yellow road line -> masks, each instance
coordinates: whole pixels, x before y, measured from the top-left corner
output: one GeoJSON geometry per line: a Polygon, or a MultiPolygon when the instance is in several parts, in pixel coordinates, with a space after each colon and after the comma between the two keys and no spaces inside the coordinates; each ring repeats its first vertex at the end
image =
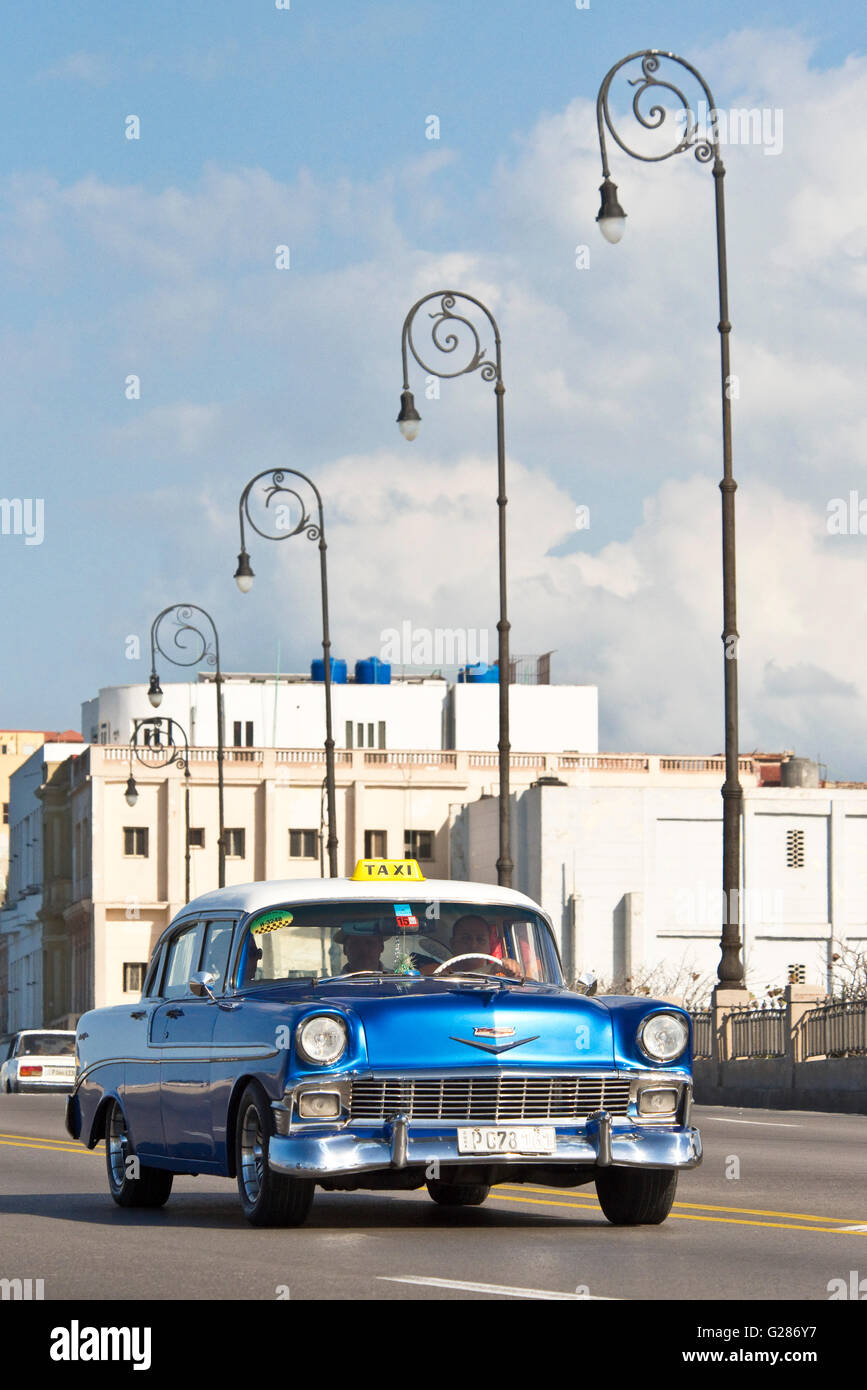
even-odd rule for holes
{"type": "MultiPolygon", "coordinates": [[[[778,1216],[807,1221],[830,1221],[848,1225],[863,1224],[866,1218],[837,1218],[829,1216],[816,1215],[764,1209],[751,1209],[695,1203],[675,1202],[674,1209],[718,1212],[762,1216],[778,1216]]],[[[531,1185],[525,1190],[551,1195],[559,1195],[564,1189],[552,1189],[531,1185]]],[[[575,1193],[581,1200],[594,1201],[598,1200],[587,1193],[575,1193]]],[[[503,1184],[502,1189],[513,1192],[522,1190],[518,1186],[503,1184]]]]}
{"type": "Polygon", "coordinates": [[[94,1151],[89,1151],[83,1146],[64,1145],[59,1141],[53,1141],[47,1142],[35,1140],[23,1140],[15,1141],[0,1138],[0,1145],[11,1147],[17,1147],[35,1149],[47,1152],[92,1155],[94,1151]]]}
{"type": "MultiPolygon", "coordinates": [[[[671,1211],[668,1219],[679,1219],[694,1221],[795,1230],[803,1232],[839,1233],[838,1228],[830,1228],[814,1227],[777,1222],[751,1221],[736,1218],[693,1215],[671,1211]]],[[[596,1208],[590,1205],[559,1200],[514,1196],[492,1191],[491,1196],[501,1200],[519,1203],[523,1202],[535,1205],[558,1206],[587,1211],[596,1213],[596,1208]]]]}

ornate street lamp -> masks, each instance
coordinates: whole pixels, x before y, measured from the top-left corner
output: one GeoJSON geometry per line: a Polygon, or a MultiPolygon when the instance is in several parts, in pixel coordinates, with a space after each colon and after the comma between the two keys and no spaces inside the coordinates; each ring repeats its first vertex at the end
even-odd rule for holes
{"type": "Polygon", "coordinates": [[[740,841],[742,790],[739,778],[737,642],[735,544],[735,483],[732,466],[730,387],[730,349],[724,195],[725,168],[720,155],[714,100],[706,81],[692,65],[675,54],[653,49],[634,52],[614,65],[604,78],[597,99],[597,119],[603,175],[602,201],[597,220],[607,240],[617,243],[623,234],[625,214],[618,201],[616,184],[611,183],[605,136],[606,127],[618,146],[633,158],[656,163],[691,149],[700,164],[712,163],[715,190],[721,368],[723,458],[724,475],[720,485],[722,496],[722,546],[723,566],[725,746],[726,777],[723,786],[723,918],[717,988],[724,990],[744,989],[744,970],[741,955],[740,922],[740,841]],[[653,88],[669,93],[681,107],[682,132],[673,147],[656,154],[641,153],[625,143],[613,125],[608,99],[612,80],[625,66],[640,59],[642,76],[629,80],[635,90],[631,105],[635,118],[647,130],[658,130],[669,112],[657,100],[645,114],[639,109],[642,96],[653,88]],[[686,96],[675,83],[658,75],[663,61],[681,66],[696,81],[707,100],[709,127],[701,133],[686,96]]]}
{"type": "Polygon", "coordinates": [[[132,769],[133,756],[144,765],[158,768],[175,765],[184,771],[185,787],[185,899],[190,902],[190,796],[189,741],[183,727],[171,717],[150,717],[145,719],[134,721],[130,744],[130,756],[129,775],[125,791],[125,799],[130,808],[138,802],[138,791],[132,769]],[[154,730],[154,737],[145,744],[149,757],[142,756],[138,746],[138,735],[140,730],[148,726],[154,730]],[[177,748],[174,735],[176,729],[183,740],[184,752],[182,756],[177,748]],[[166,743],[162,744],[161,735],[165,731],[166,743]],[[168,755],[159,759],[159,752],[164,752],[168,755]],[[153,755],[155,749],[157,754],[156,761],[153,755]]]}
{"type": "Polygon", "coordinates": [[[511,888],[513,868],[510,831],[509,653],[509,625],[507,613],[505,450],[501,340],[497,323],[489,309],[479,300],[470,295],[450,290],[428,294],[418,301],[407,314],[402,331],[403,387],[397,424],[407,440],[416,439],[421,421],[409,384],[408,352],[427,375],[448,379],[478,371],[482,381],[495,383],[498,472],[499,604],[498,639],[499,703],[499,854],[497,862],[498,884],[511,888]],[[458,350],[464,337],[463,355],[454,360],[463,362],[467,352],[466,364],[450,371],[444,361],[440,367],[430,365],[420,353],[413,336],[414,320],[422,307],[438,300],[439,304],[426,317],[432,321],[430,332],[431,342],[440,354],[450,354],[458,350]],[[488,359],[478,330],[471,318],[456,310],[459,301],[480,311],[487,319],[493,336],[494,358],[488,359]]]}
{"type": "Polygon", "coordinates": [[[224,775],[224,716],[222,692],[222,677],[218,633],[213,618],[202,608],[193,604],[176,604],[162,610],[151,625],[151,646],[152,670],[147,697],[154,708],[160,707],[163,695],[156,669],[156,651],[173,664],[180,666],[192,666],[204,661],[215,669],[217,717],[218,835],[218,887],[225,887],[224,775]],[[170,616],[174,625],[171,646],[174,652],[163,647],[160,642],[160,627],[170,616]],[[210,626],[210,636],[195,624],[194,614],[199,614],[210,626]]]}
{"type": "Polygon", "coordinates": [[[309,477],[291,468],[265,470],[255,476],[246,484],[239,501],[239,514],[241,549],[234,577],[242,594],[250,591],[254,578],[245,544],[245,519],[256,533],[265,539],[280,541],[304,533],[310,541],[319,541],[326,734],[325,745],[326,783],[328,814],[328,848],[329,877],[338,876],[338,846],[336,812],[334,739],[332,723],[331,670],[326,551],[323,504],[319,490],[309,477]],[[287,482],[287,477],[298,479],[309,487],[315,498],[318,522],[312,520],[302,495],[287,482]],[[263,530],[251,514],[250,505],[254,498],[260,505],[264,518],[272,522],[274,530],[263,530]]]}

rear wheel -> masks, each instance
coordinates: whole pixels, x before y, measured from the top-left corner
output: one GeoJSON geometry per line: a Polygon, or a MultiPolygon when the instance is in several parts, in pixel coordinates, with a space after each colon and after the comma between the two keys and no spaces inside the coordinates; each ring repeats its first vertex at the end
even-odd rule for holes
{"type": "Polygon", "coordinates": [[[107,1173],[110,1193],[114,1201],[121,1207],[160,1208],[167,1201],[172,1189],[173,1174],[166,1170],[143,1166],[133,1153],[123,1112],[118,1103],[113,1101],[107,1112],[105,1137],[107,1173]]]}
{"type": "Polygon", "coordinates": [[[595,1179],[597,1195],[604,1214],[613,1225],[659,1224],[665,1220],[671,1210],[677,1186],[677,1170],[633,1169],[619,1167],[607,1167],[598,1170],[595,1179]]]}
{"type": "Polygon", "coordinates": [[[250,1084],[243,1093],[238,1113],[235,1138],[237,1183],[244,1217],[254,1226],[294,1226],[303,1224],[307,1217],[314,1197],[315,1185],[312,1180],[295,1178],[274,1172],[269,1166],[267,1157],[269,1140],[273,1132],[272,1112],[266,1096],[258,1085],[250,1084]]]}
{"type": "Polygon", "coordinates": [[[428,1180],[426,1185],[430,1198],[439,1205],[465,1207],[482,1205],[490,1193],[490,1185],[486,1184],[450,1183],[439,1180],[428,1180]]]}

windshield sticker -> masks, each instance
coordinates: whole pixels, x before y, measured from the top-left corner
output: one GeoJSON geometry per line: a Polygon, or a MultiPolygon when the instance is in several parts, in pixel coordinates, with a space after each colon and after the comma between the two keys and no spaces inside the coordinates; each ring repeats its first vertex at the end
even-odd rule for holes
{"type": "Polygon", "coordinates": [[[284,910],[273,910],[265,913],[251,924],[250,930],[251,934],[261,934],[274,931],[292,924],[294,919],[292,913],[284,910]]]}
{"type": "Polygon", "coordinates": [[[407,930],[418,927],[418,918],[412,912],[410,904],[394,904],[394,910],[397,927],[402,930],[407,930]]]}

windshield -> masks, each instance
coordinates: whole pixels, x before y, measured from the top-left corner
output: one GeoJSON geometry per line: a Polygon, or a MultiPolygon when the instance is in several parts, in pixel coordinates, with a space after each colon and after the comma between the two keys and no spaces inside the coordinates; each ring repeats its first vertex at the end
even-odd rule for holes
{"type": "Polygon", "coordinates": [[[74,1055],[75,1033],[27,1033],[20,1037],[16,1055],[43,1056],[57,1056],[74,1055]]]}
{"type": "Polygon", "coordinates": [[[547,926],[538,914],[519,908],[453,902],[407,901],[403,903],[345,902],[307,904],[267,909],[252,918],[245,932],[235,979],[238,987],[304,978],[323,979],[345,974],[381,972],[385,974],[430,976],[444,962],[458,955],[467,957],[443,972],[484,974],[560,983],[560,970],[547,926]]]}

